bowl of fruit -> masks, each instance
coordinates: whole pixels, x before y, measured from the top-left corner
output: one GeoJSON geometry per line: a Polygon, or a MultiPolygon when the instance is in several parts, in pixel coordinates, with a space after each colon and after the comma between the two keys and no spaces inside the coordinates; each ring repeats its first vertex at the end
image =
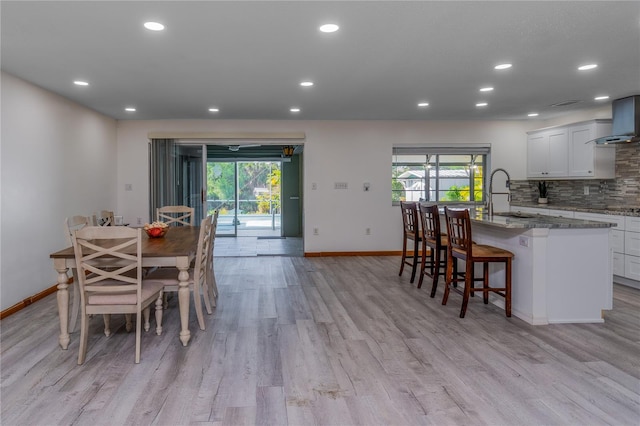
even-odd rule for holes
{"type": "Polygon", "coordinates": [[[164,237],[168,230],[168,226],[166,223],[157,221],[150,224],[148,223],[144,225],[144,229],[147,234],[150,238],[159,238],[164,237]]]}

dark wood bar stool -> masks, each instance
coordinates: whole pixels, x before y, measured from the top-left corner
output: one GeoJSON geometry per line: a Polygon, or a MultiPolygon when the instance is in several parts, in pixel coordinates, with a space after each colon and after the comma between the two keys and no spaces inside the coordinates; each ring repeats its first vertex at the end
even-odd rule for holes
{"type": "Polygon", "coordinates": [[[399,276],[403,275],[404,265],[408,265],[412,267],[412,271],[410,283],[414,282],[415,277],[418,264],[418,260],[419,248],[422,241],[422,238],[420,233],[417,204],[414,202],[400,202],[403,221],[403,243],[401,264],[399,276]],[[413,253],[410,258],[407,254],[407,241],[411,241],[413,246],[413,253]]]}
{"type": "Polygon", "coordinates": [[[505,298],[505,311],[507,317],[511,317],[511,275],[513,253],[503,249],[487,245],[473,244],[470,216],[468,210],[455,211],[445,207],[445,217],[448,233],[448,244],[447,248],[448,256],[445,291],[441,304],[446,305],[453,281],[453,263],[457,258],[466,262],[464,291],[455,290],[463,294],[463,301],[459,317],[464,318],[469,298],[474,292],[479,291],[483,293],[483,304],[488,304],[490,291],[505,298]],[[505,287],[489,287],[489,263],[496,262],[505,263],[505,287]],[[483,263],[483,278],[474,278],[474,263],[483,263]],[[482,281],[482,288],[473,286],[475,281],[482,281]]]}
{"type": "MultiPolygon", "coordinates": [[[[448,236],[442,233],[441,228],[439,209],[437,205],[429,205],[419,204],[419,213],[421,224],[423,244],[420,279],[417,287],[421,288],[423,281],[425,275],[432,278],[431,298],[435,297],[439,276],[446,274],[447,256],[448,236]],[[427,253],[426,247],[430,248],[429,253],[427,253]],[[430,258],[427,263],[427,256],[430,258]]],[[[453,263],[453,278],[454,286],[457,287],[457,281],[463,281],[463,274],[457,272],[457,262],[453,263]]]]}

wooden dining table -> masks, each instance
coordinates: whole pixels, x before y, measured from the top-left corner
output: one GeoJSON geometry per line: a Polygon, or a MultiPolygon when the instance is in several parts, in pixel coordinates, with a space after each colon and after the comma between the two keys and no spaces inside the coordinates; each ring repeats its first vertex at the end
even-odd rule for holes
{"type": "MultiPolygon", "coordinates": [[[[200,226],[182,226],[178,227],[171,227],[163,238],[150,238],[143,231],[142,242],[142,268],[161,267],[174,267],[178,269],[178,279],[179,283],[178,298],[181,326],[179,337],[183,346],[187,346],[191,336],[188,325],[189,319],[190,292],[189,285],[189,267],[196,255],[200,226]]],[[[66,350],[70,341],[69,326],[69,282],[68,271],[77,267],[73,247],[68,247],[49,255],[53,260],[55,270],[58,272],[57,298],[60,326],[59,345],[66,350]]],[[[79,298],[78,284],[74,286],[74,296],[79,298]]],[[[76,309],[72,316],[79,314],[76,309]]]]}

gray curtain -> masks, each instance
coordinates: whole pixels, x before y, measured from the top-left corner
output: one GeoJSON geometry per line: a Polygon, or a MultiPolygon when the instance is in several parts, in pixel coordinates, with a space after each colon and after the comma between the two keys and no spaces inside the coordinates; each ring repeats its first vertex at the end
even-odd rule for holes
{"type": "Polygon", "coordinates": [[[176,160],[175,139],[152,139],[149,146],[150,174],[150,221],[155,220],[155,213],[157,208],[166,205],[178,205],[183,204],[176,199],[175,183],[176,179],[176,160]]]}

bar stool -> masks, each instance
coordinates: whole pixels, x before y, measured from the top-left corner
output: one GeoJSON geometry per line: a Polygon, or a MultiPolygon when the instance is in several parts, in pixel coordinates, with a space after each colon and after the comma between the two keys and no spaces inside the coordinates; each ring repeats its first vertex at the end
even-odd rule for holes
{"type": "Polygon", "coordinates": [[[403,243],[401,265],[399,275],[400,277],[402,275],[405,264],[412,267],[412,271],[410,283],[414,282],[415,277],[418,264],[418,256],[420,244],[422,241],[419,228],[419,222],[417,210],[417,204],[414,202],[400,202],[403,221],[403,243]],[[407,241],[411,239],[413,246],[413,254],[410,259],[407,255],[407,241]]]}
{"type": "MultiPolygon", "coordinates": [[[[423,281],[425,275],[432,278],[432,287],[430,297],[434,298],[436,293],[439,276],[446,274],[448,237],[446,233],[441,233],[441,227],[439,210],[437,205],[429,205],[419,204],[419,213],[422,232],[423,246],[420,278],[417,288],[421,288],[423,281]],[[430,261],[427,263],[427,251],[425,247],[431,248],[429,255],[430,261]]],[[[454,287],[457,287],[457,282],[463,281],[464,274],[457,271],[457,262],[453,262],[453,279],[454,287]]]]}
{"type": "Polygon", "coordinates": [[[446,305],[453,280],[453,262],[460,259],[466,262],[464,292],[454,289],[463,295],[463,300],[459,318],[464,318],[466,312],[469,296],[478,291],[483,292],[483,304],[488,304],[490,291],[505,298],[505,311],[507,317],[511,317],[511,278],[512,261],[514,254],[509,251],[492,246],[476,244],[472,242],[471,222],[468,209],[457,211],[445,208],[445,217],[448,233],[448,243],[447,247],[448,257],[445,289],[442,304],[446,305]],[[494,262],[505,263],[505,287],[489,287],[489,271],[488,264],[494,262]],[[483,278],[474,278],[474,266],[475,262],[483,264],[483,278]],[[475,281],[482,281],[482,288],[473,286],[475,281]]]}

